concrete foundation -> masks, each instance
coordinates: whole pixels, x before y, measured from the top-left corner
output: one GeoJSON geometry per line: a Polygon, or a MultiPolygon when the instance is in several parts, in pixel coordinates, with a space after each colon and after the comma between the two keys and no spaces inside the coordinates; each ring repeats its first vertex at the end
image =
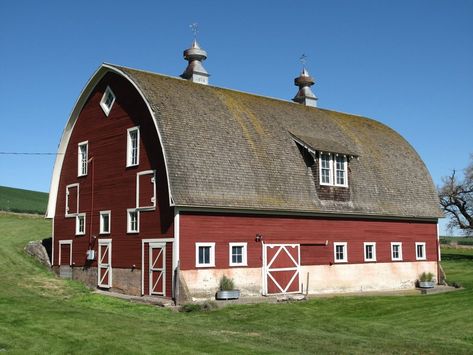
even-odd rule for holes
{"type": "MultiPolygon", "coordinates": [[[[112,268],[112,287],[108,289],[102,289],[114,292],[138,296],[141,296],[141,271],[137,269],[126,269],[112,268]]],[[[97,288],[98,281],[97,276],[97,267],[67,267],[69,272],[64,274],[64,266],[60,267],[54,267],[53,270],[61,277],[74,279],[82,282],[91,288],[97,288]]]]}
{"type": "MultiPolygon", "coordinates": [[[[307,279],[308,281],[308,294],[314,294],[394,290],[414,289],[416,281],[422,272],[432,272],[437,279],[437,262],[400,262],[398,263],[372,263],[301,266],[299,280],[304,293],[307,291],[307,279]]],[[[202,298],[213,298],[218,288],[220,278],[224,275],[234,280],[236,288],[240,290],[242,297],[254,297],[262,294],[262,268],[234,268],[232,269],[213,269],[181,270],[181,276],[194,300],[202,298]]]]}

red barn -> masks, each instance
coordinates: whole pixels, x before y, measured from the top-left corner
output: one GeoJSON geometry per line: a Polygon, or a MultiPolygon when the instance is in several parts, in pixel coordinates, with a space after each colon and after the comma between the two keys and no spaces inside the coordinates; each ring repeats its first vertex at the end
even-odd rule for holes
{"type": "Polygon", "coordinates": [[[305,69],[296,80],[299,90],[293,102],[264,97],[206,85],[208,76],[201,62],[207,54],[195,44],[184,53],[189,65],[181,79],[104,63],[91,78],[79,98],[63,132],[53,173],[47,217],[53,219],[53,267],[62,275],[83,281],[92,286],[135,295],[155,295],[182,299],[213,296],[223,275],[232,278],[244,296],[299,292],[318,293],[412,288],[422,271],[438,274],[439,250],[437,223],[440,213],[435,189],[428,171],[415,150],[397,133],[381,123],[367,118],[318,108],[310,87],[314,82],[305,69]]]}

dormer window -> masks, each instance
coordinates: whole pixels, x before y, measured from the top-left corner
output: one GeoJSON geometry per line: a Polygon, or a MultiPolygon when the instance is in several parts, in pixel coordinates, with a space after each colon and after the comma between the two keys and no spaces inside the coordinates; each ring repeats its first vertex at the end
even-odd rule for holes
{"type": "Polygon", "coordinates": [[[335,186],[348,187],[348,173],[347,175],[348,168],[347,163],[347,159],[346,155],[330,153],[320,152],[319,157],[320,185],[326,185],[335,186]]]}
{"type": "Polygon", "coordinates": [[[109,86],[107,86],[107,87],[102,98],[100,102],[100,105],[106,116],[108,117],[116,98],[113,92],[109,86]]]}

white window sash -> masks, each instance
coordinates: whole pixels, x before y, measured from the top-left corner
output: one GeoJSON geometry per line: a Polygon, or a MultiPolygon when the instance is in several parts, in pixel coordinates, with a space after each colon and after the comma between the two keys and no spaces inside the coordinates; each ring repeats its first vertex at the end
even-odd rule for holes
{"type": "Polygon", "coordinates": [[[88,172],[88,141],[84,141],[86,142],[82,142],[78,143],[78,177],[82,176],[86,176],[88,172]]]}
{"type": "Polygon", "coordinates": [[[347,242],[335,242],[334,245],[334,263],[344,263],[348,262],[348,255],[347,242]],[[342,258],[340,259],[337,258],[339,253],[337,253],[337,247],[341,247],[342,253],[342,258]]]}
{"type": "Polygon", "coordinates": [[[195,266],[198,267],[215,267],[215,243],[213,242],[203,242],[205,243],[198,242],[200,243],[195,243],[195,266]],[[209,248],[209,263],[200,263],[199,256],[199,251],[201,247],[203,248],[205,247],[209,248]]]}
{"type": "Polygon", "coordinates": [[[374,242],[365,242],[364,245],[364,261],[367,262],[371,262],[376,261],[376,243],[374,242]],[[370,246],[372,247],[372,257],[370,258],[368,258],[367,251],[367,247],[370,246]]]}
{"type": "Polygon", "coordinates": [[[229,243],[229,265],[232,266],[247,266],[247,243],[243,243],[241,242],[239,243],[229,243]],[[233,247],[241,247],[241,257],[242,261],[240,262],[233,262],[233,247]]]}
{"type": "Polygon", "coordinates": [[[110,234],[111,232],[111,211],[100,211],[100,234],[110,234]],[[107,225],[104,224],[104,216],[108,216],[108,221],[107,225]],[[107,227],[107,230],[105,230],[105,227],[107,227]]]}
{"type": "Polygon", "coordinates": [[[128,167],[135,166],[139,165],[140,152],[140,133],[139,126],[135,127],[127,129],[127,147],[126,166],[128,167]]]}

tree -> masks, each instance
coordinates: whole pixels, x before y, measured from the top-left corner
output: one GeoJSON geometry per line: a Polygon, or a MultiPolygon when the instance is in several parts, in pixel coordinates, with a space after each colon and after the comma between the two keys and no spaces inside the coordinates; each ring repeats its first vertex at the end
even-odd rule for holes
{"type": "Polygon", "coordinates": [[[470,155],[470,163],[464,171],[464,180],[458,180],[455,169],[450,176],[444,177],[442,179],[443,184],[438,190],[440,201],[440,205],[446,216],[450,218],[448,226],[449,229],[458,228],[466,235],[473,236],[473,154],[470,155]]]}

